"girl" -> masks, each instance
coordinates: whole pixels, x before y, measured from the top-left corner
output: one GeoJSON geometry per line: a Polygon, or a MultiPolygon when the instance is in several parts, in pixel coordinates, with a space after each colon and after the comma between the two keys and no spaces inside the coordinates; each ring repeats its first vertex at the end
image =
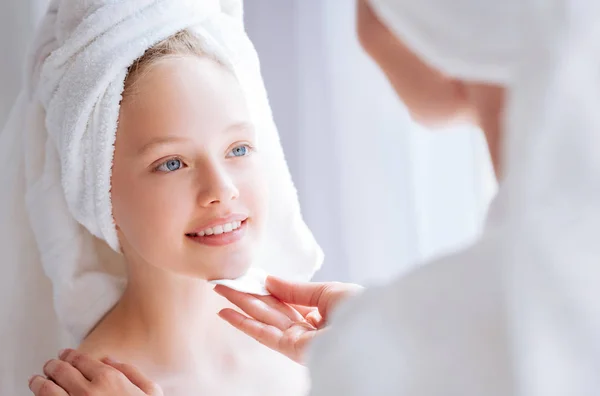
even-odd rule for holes
{"type": "Polygon", "coordinates": [[[227,328],[215,313],[223,304],[206,280],[238,278],[246,272],[263,237],[268,207],[268,195],[259,142],[239,84],[233,74],[215,60],[203,54],[199,40],[190,32],[183,31],[155,45],[134,63],[125,81],[115,145],[111,195],[114,219],[127,269],[127,285],[120,300],[89,334],[78,349],[96,357],[112,356],[120,361],[134,364],[161,385],[167,395],[303,394],[306,390],[302,369],[227,328]]]}
{"type": "MultiPolygon", "coordinates": [[[[11,162],[25,165],[26,173],[14,172],[6,190],[7,212],[2,211],[3,247],[14,266],[11,282],[32,294],[17,300],[2,338],[17,347],[3,357],[2,394],[25,394],[25,374],[63,346],[78,345],[78,350],[98,358],[109,355],[139,367],[170,395],[303,395],[308,385],[303,368],[230,328],[215,315],[226,304],[207,281],[238,278],[261,269],[297,279],[308,279],[321,262],[321,252],[301,219],[298,202],[275,131],[254,52],[241,23],[241,2],[166,0],[98,1],[84,4],[78,1],[60,0],[52,2],[40,28],[23,99],[2,136],[2,148],[11,162]],[[52,282],[56,315],[35,315],[48,309],[42,268],[52,282]],[[16,348],[37,336],[39,347],[25,355],[16,348]],[[27,318],[18,311],[30,308],[27,318]],[[15,161],[13,152],[24,154],[15,161]],[[22,133],[26,142],[18,143],[22,133]]],[[[66,372],[50,363],[46,369],[66,372]]]]}

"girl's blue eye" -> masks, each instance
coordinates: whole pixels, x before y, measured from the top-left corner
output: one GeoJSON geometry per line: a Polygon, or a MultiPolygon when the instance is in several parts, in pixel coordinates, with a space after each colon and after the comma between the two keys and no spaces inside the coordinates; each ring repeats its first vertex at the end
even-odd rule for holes
{"type": "Polygon", "coordinates": [[[159,165],[156,169],[158,171],[167,173],[176,171],[182,168],[183,164],[181,160],[174,158],[166,161],[159,165]]]}
{"type": "Polygon", "coordinates": [[[250,147],[247,145],[241,145],[234,148],[230,151],[230,157],[242,157],[248,155],[250,151],[250,147]]]}

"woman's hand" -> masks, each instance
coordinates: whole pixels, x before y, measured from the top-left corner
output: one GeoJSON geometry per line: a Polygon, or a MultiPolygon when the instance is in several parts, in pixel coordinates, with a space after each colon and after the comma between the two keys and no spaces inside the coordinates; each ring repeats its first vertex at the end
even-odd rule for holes
{"type": "Polygon", "coordinates": [[[30,390],[37,396],[162,396],[163,393],[159,386],[148,379],[137,369],[130,365],[114,362],[109,359],[97,360],[73,350],[62,351],[58,359],[54,359],[47,362],[43,370],[47,378],[37,375],[32,377],[29,383],[30,390]]]}
{"type": "Polygon", "coordinates": [[[363,289],[358,285],[333,282],[328,283],[290,282],[273,277],[267,277],[266,288],[273,295],[269,296],[256,296],[236,291],[221,285],[215,286],[215,291],[237,306],[252,318],[246,316],[232,309],[223,309],[218,315],[235,327],[266,346],[283,354],[298,363],[302,363],[308,344],[320,332],[324,331],[329,316],[333,309],[342,301],[363,289]]]}

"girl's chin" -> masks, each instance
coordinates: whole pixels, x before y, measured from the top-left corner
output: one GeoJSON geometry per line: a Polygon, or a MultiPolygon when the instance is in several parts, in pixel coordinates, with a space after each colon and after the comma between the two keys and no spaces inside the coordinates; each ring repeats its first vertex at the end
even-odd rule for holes
{"type": "Polygon", "coordinates": [[[229,263],[228,268],[221,268],[217,271],[212,272],[211,275],[205,278],[208,281],[228,279],[236,279],[246,274],[250,266],[249,264],[250,260],[246,260],[244,264],[234,265],[236,264],[229,263]]]}

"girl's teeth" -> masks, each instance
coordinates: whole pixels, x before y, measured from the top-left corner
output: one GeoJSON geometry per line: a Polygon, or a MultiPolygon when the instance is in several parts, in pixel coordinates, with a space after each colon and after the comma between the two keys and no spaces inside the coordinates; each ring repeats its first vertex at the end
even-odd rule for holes
{"type": "Polygon", "coordinates": [[[242,221],[235,221],[233,222],[227,223],[203,230],[196,234],[199,236],[203,236],[218,235],[225,233],[231,232],[241,227],[242,221]]]}

